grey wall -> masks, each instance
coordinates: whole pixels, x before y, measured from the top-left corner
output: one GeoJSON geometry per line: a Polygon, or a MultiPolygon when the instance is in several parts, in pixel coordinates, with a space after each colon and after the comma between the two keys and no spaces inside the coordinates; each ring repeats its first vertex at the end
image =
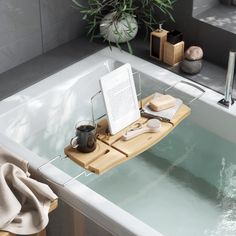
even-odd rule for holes
{"type": "Polygon", "coordinates": [[[84,24],[78,11],[71,7],[72,5],[71,0],[0,0],[0,73],[1,73],[47,51],[73,39],[85,33],[85,29],[84,24]]]}
{"type": "MultiPolygon", "coordinates": [[[[47,51],[86,33],[85,22],[82,21],[81,16],[78,11],[72,8],[71,0],[0,0],[0,73],[8,70],[22,63],[47,51]]],[[[175,6],[174,15],[176,20],[175,24],[167,24],[168,29],[175,28],[180,30],[184,33],[184,37],[187,46],[192,45],[200,45],[204,50],[205,54],[204,58],[220,65],[226,66],[228,57],[229,50],[236,47],[236,35],[200,21],[192,17],[193,5],[193,0],[177,0],[175,6]]],[[[194,0],[195,7],[202,4],[198,0],[194,0]]],[[[207,0],[201,0],[205,4],[207,0]]],[[[214,0],[209,0],[212,4],[214,0]]]]}
{"type": "Polygon", "coordinates": [[[177,0],[174,10],[174,15],[176,22],[167,24],[168,29],[174,28],[178,29],[184,33],[184,39],[186,43],[186,47],[193,45],[198,45],[202,47],[204,51],[204,58],[214,63],[222,66],[226,66],[228,58],[228,53],[230,49],[236,49],[236,35],[232,33],[205,23],[193,18],[192,14],[193,4],[193,0],[177,0]]]}

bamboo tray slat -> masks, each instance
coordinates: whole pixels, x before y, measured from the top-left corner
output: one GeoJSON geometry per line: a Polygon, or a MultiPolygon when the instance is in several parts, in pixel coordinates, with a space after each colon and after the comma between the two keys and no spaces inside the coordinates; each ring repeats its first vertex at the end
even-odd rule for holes
{"type": "Polygon", "coordinates": [[[140,119],[124,129],[117,133],[118,134],[113,135],[109,135],[107,131],[108,131],[108,123],[106,119],[101,120],[98,124],[97,132],[98,136],[98,139],[105,143],[109,145],[111,145],[120,139],[121,139],[124,133],[129,130],[136,127],[137,123],[139,123],[144,124],[147,120],[147,118],[145,118],[141,117],[140,119]]]}
{"type": "Polygon", "coordinates": [[[97,174],[99,174],[117,165],[125,160],[126,156],[112,147],[103,142],[99,140],[97,140],[97,145],[96,149],[92,152],[90,153],[83,153],[79,152],[75,149],[70,146],[66,147],[64,150],[65,154],[71,159],[82,167],[97,174]]]}
{"type": "Polygon", "coordinates": [[[165,137],[183,120],[190,114],[190,108],[185,105],[182,105],[178,111],[172,122],[174,126],[168,123],[161,122],[161,131],[157,133],[145,133],[138,136],[137,137],[127,141],[120,139],[116,142],[112,144],[112,148],[113,147],[125,154],[130,159],[145,151],[155,144],[159,142],[165,137]]]}
{"type": "MultiPolygon", "coordinates": [[[[122,163],[131,159],[132,158],[145,151],[162,140],[165,137],[182,121],[191,114],[191,109],[183,103],[171,121],[174,125],[174,126],[168,123],[161,122],[162,127],[160,132],[156,133],[146,133],[138,136],[130,140],[126,141],[122,140],[122,135],[131,129],[137,126],[137,122],[142,124],[146,123],[148,119],[142,117],[137,121],[121,131],[114,135],[108,135],[108,123],[106,119],[101,120],[98,124],[97,127],[98,138],[97,143],[97,147],[94,152],[88,153],[80,153],[75,149],[70,146],[66,147],[64,151],[67,156],[78,164],[84,168],[97,174],[101,174],[122,163]]],[[[143,104],[147,103],[151,98],[153,96],[150,96],[142,100],[143,104]]]]}

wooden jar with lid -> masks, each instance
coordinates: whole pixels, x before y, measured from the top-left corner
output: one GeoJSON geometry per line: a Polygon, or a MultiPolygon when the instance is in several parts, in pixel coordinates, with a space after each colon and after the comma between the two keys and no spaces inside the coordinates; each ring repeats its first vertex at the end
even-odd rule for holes
{"type": "Polygon", "coordinates": [[[183,34],[180,32],[175,30],[167,33],[167,39],[164,44],[164,49],[163,62],[169,65],[174,66],[176,65],[183,60],[184,56],[184,47],[185,45],[183,39],[183,34]]]}

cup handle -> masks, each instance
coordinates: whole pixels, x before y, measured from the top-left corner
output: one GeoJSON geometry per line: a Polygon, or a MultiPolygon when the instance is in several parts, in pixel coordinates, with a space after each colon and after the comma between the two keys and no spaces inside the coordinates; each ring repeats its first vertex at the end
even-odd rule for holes
{"type": "Polygon", "coordinates": [[[72,147],[73,148],[77,148],[79,146],[78,143],[78,137],[76,136],[72,138],[70,142],[70,143],[72,147]]]}

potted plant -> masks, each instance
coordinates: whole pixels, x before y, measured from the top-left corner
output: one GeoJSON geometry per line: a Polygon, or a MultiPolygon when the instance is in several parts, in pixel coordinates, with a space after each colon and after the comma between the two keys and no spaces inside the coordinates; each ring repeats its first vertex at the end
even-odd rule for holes
{"type": "Polygon", "coordinates": [[[168,15],[173,21],[173,18],[171,12],[173,9],[173,5],[176,0],[89,0],[86,5],[82,5],[81,0],[71,0],[80,11],[83,15],[83,19],[87,21],[89,29],[87,33],[91,35],[92,40],[97,37],[102,37],[110,43],[115,43],[119,48],[121,43],[126,42],[131,53],[132,51],[129,41],[135,37],[140,26],[145,27],[147,32],[154,30],[160,22],[157,17],[161,12],[168,15]]]}

